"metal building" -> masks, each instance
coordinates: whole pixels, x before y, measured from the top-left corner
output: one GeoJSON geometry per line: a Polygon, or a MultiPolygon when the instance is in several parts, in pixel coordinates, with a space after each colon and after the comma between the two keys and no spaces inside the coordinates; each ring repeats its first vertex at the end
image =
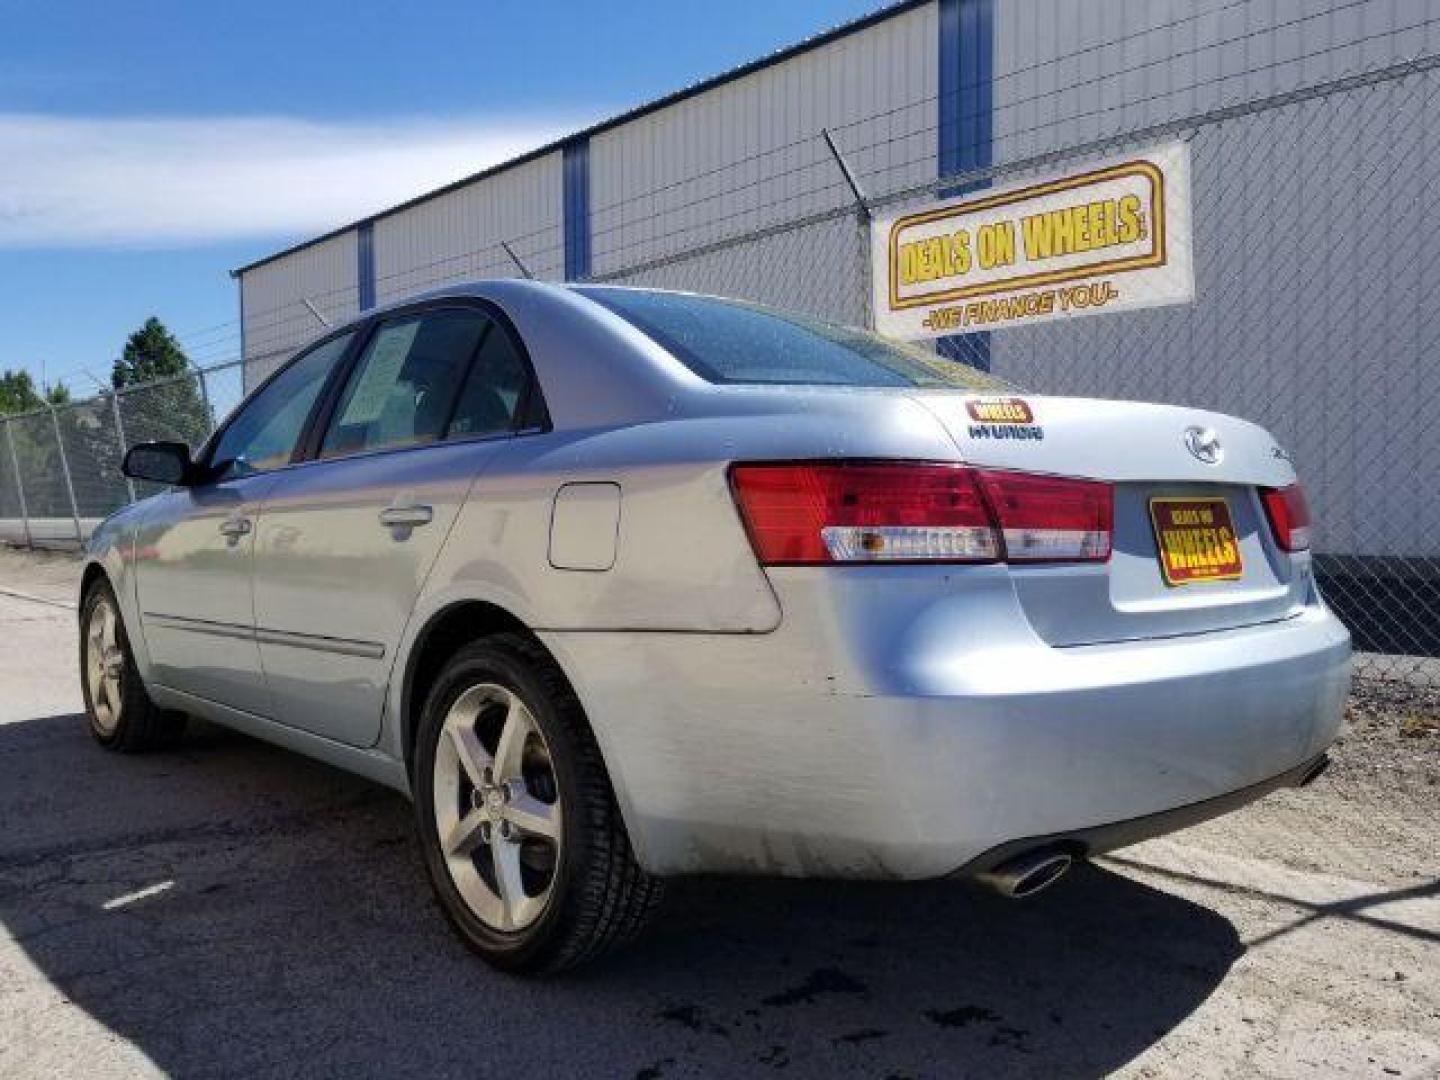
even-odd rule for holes
{"type": "MultiPolygon", "coordinates": [[[[770,222],[782,222],[828,205],[828,190],[814,191],[817,171],[835,181],[833,161],[817,161],[810,143],[824,129],[846,129],[849,142],[866,148],[858,161],[865,173],[888,170],[876,193],[906,187],[935,177],[942,8],[960,10],[948,0],[905,2],[580,132],[572,137],[235,271],[240,283],[243,348],[250,385],[320,328],[305,300],[330,321],[443,282],[521,272],[500,245],[508,245],[534,277],[558,279],[610,274],[669,252],[678,240],[691,249],[770,222]]],[[[832,313],[859,320],[863,297],[856,293],[832,313]]],[[[777,302],[794,302],[777,282],[777,302]]],[[[959,41],[958,24],[946,32],[959,41]]]]}
{"type": "Polygon", "coordinates": [[[907,0],[504,164],[238,270],[246,385],[253,385],[328,321],[453,280],[524,273],[547,279],[601,279],[742,295],[859,323],[868,317],[865,212],[886,199],[964,191],[1162,138],[1192,142],[1196,303],[944,340],[940,349],[1040,391],[1163,400],[1242,413],[1270,426],[1291,449],[1319,510],[1332,598],[1385,651],[1440,655],[1440,500],[1435,494],[1440,467],[1440,366],[1432,356],[1440,327],[1430,295],[1440,218],[1427,211],[1440,131],[1435,109],[1440,13],[1422,0],[907,0]]]}

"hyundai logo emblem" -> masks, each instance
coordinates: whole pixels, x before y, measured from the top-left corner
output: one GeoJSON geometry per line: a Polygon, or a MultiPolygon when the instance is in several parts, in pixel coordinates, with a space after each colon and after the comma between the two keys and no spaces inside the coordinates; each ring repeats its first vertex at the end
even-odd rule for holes
{"type": "Polygon", "coordinates": [[[1208,465],[1218,465],[1222,459],[1222,448],[1218,435],[1212,428],[1193,426],[1185,430],[1184,439],[1188,451],[1198,460],[1208,465]]]}

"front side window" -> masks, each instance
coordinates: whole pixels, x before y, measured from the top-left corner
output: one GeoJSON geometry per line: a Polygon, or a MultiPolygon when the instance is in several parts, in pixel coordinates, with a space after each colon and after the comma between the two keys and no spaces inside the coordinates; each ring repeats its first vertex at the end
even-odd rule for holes
{"type": "Polygon", "coordinates": [[[470,365],[491,324],[484,313],[464,310],[439,310],[396,318],[379,325],[353,369],[322,443],[321,457],[331,457],[370,450],[423,444],[441,439],[470,365]]]}
{"type": "Polygon", "coordinates": [[[210,462],[221,470],[220,476],[241,476],[278,468],[290,462],[312,408],[334,366],[345,353],[353,334],[345,333],[322,343],[293,362],[244,404],[225,428],[210,455],[210,462]]]}
{"type": "Polygon", "coordinates": [[[1009,384],[965,364],[944,359],[924,349],[864,331],[742,301],[687,294],[609,287],[580,287],[575,291],[611,309],[650,337],[702,378],[714,383],[740,383],[932,388],[990,391],[1012,389],[1009,384]]]}

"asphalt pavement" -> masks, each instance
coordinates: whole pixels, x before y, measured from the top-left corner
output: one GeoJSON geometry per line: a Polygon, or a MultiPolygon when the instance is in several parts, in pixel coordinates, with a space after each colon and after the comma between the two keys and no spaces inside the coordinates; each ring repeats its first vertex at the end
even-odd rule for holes
{"type": "Polygon", "coordinates": [[[0,556],[0,1077],[251,1076],[679,1077],[1422,1076],[1440,1075],[1440,849],[1432,803],[1421,793],[1374,790],[1345,772],[1185,833],[1122,851],[1026,903],[1009,903],[957,884],[879,885],[727,880],[678,882],[658,926],[629,952],[565,978],[531,982],[491,972],[453,938],[429,896],[406,801],[369,783],[243,737],[203,726],[175,752],[124,758],[98,749],[85,730],[76,676],[72,563],[0,556]]]}

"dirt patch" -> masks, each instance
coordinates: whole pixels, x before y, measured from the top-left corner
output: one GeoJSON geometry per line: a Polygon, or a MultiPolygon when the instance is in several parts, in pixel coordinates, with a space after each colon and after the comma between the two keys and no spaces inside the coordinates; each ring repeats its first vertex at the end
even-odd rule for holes
{"type": "Polygon", "coordinates": [[[1432,810],[1440,810],[1440,687],[1414,685],[1397,681],[1356,678],[1347,710],[1347,729],[1336,748],[1331,774],[1341,787],[1356,783],[1381,792],[1406,793],[1432,810]]]}

